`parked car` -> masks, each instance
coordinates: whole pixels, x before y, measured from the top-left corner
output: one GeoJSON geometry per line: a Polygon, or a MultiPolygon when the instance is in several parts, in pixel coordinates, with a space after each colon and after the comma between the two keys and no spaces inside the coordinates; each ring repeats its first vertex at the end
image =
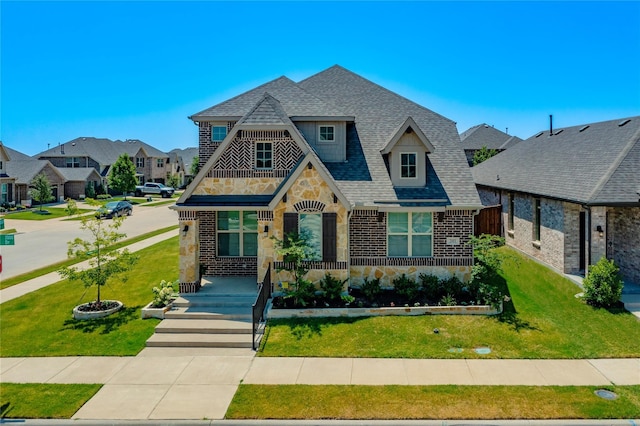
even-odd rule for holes
{"type": "Polygon", "coordinates": [[[136,196],[139,197],[143,195],[155,194],[160,195],[164,198],[170,198],[176,190],[172,187],[168,187],[160,183],[148,182],[141,186],[136,186],[135,193],[136,196]]]}
{"type": "Polygon", "coordinates": [[[100,207],[97,211],[100,217],[105,217],[110,218],[117,217],[125,215],[129,216],[132,215],[133,209],[133,205],[126,201],[114,201],[106,203],[103,207],[100,207]]]}

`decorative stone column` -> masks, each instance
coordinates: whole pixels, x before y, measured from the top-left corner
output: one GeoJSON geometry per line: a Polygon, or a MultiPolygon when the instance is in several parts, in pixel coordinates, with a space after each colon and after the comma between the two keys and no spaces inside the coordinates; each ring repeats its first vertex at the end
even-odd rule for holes
{"type": "Polygon", "coordinates": [[[180,293],[190,293],[197,292],[201,285],[201,280],[199,264],[199,222],[195,211],[179,211],[179,260],[180,282],[180,293]]]}

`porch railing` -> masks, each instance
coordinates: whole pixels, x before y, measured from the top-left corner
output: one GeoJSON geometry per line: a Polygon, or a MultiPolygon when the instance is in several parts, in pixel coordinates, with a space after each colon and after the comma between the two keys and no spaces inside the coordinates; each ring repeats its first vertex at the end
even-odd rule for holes
{"type": "Polygon", "coordinates": [[[264,334],[264,329],[266,321],[265,315],[265,311],[268,301],[271,297],[271,276],[270,267],[269,265],[262,283],[258,283],[258,294],[255,302],[252,306],[252,312],[253,332],[252,334],[253,350],[257,350],[261,339],[261,335],[264,334]]]}

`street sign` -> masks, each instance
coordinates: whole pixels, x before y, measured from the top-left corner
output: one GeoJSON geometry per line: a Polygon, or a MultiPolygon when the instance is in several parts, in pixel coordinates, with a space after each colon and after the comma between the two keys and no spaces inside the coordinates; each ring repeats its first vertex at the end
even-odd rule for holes
{"type": "Polygon", "coordinates": [[[4,218],[0,218],[0,230],[5,229],[5,227],[4,218]]]}
{"type": "Polygon", "coordinates": [[[15,245],[15,239],[13,234],[7,234],[3,235],[0,235],[0,245],[15,245]]]}

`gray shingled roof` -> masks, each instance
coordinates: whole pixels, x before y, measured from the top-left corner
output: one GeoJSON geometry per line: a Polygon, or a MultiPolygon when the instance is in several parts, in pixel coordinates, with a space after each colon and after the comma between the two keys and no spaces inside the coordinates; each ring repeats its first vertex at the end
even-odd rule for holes
{"type": "Polygon", "coordinates": [[[472,171],[476,184],[521,192],[592,205],[638,205],[640,182],[640,116],[627,119],[620,119],[558,129],[554,129],[552,137],[548,131],[540,132],[511,148],[474,167],[472,171]]]}
{"type": "Polygon", "coordinates": [[[199,150],[196,146],[183,149],[174,149],[169,152],[169,155],[176,155],[182,158],[184,165],[185,169],[185,173],[189,174],[191,169],[191,165],[195,156],[199,156],[199,150]]]}
{"type": "Polygon", "coordinates": [[[484,123],[479,125],[474,126],[460,134],[462,145],[465,150],[472,150],[481,149],[484,145],[489,149],[498,149],[503,150],[516,144],[523,140],[515,136],[512,136],[484,123]]]}
{"type": "Polygon", "coordinates": [[[95,179],[99,180],[100,176],[98,172],[93,168],[76,168],[62,167],[57,169],[65,179],[67,181],[86,181],[91,178],[91,174],[95,174],[95,179]]]}
{"type": "Polygon", "coordinates": [[[32,158],[24,159],[13,160],[13,159],[6,164],[7,171],[10,176],[16,179],[16,183],[21,184],[30,184],[36,175],[43,171],[45,167],[49,166],[56,171],[60,171],[47,160],[39,160],[32,158]]]}
{"type": "Polygon", "coordinates": [[[480,201],[460,143],[460,139],[454,122],[337,65],[299,82],[300,87],[326,100],[330,100],[355,117],[359,137],[372,179],[371,181],[337,181],[339,186],[346,196],[358,204],[368,204],[380,199],[385,200],[398,199],[380,152],[394,135],[394,131],[409,117],[413,118],[436,150],[428,155],[435,171],[452,205],[457,206],[479,206],[480,201]]]}
{"type": "Polygon", "coordinates": [[[239,125],[245,124],[250,125],[292,125],[291,121],[287,115],[279,101],[268,93],[264,93],[262,99],[236,124],[239,125]]]}
{"type": "Polygon", "coordinates": [[[10,161],[27,160],[33,159],[33,158],[16,150],[12,149],[5,145],[3,145],[8,154],[10,158],[9,162],[10,161]]]}
{"type": "Polygon", "coordinates": [[[266,92],[278,100],[289,116],[312,117],[348,116],[332,102],[324,100],[306,91],[293,81],[283,76],[214,106],[191,116],[194,121],[216,118],[238,119],[243,116],[257,104],[266,92]]]}
{"type": "Polygon", "coordinates": [[[69,157],[89,157],[96,161],[102,165],[109,165],[114,164],[117,159],[122,153],[126,153],[133,157],[142,148],[149,157],[166,158],[167,154],[139,140],[115,141],[105,138],[83,137],[79,137],[54,147],[35,155],[34,158],[69,157]]]}

